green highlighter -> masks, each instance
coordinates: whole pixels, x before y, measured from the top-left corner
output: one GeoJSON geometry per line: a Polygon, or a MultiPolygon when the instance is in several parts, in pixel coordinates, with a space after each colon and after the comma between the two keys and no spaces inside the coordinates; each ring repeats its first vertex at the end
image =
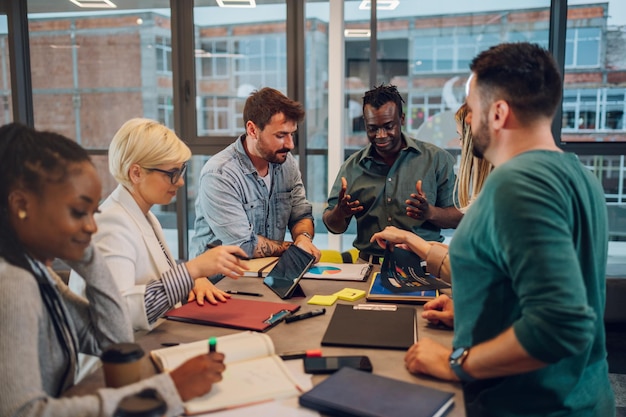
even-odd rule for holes
{"type": "Polygon", "coordinates": [[[215,337],[210,337],[208,341],[209,353],[216,352],[217,338],[215,337]]]}

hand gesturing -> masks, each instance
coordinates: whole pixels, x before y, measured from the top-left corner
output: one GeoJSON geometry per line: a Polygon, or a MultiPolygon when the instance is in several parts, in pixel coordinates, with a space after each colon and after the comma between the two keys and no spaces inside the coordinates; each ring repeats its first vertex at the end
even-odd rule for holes
{"type": "Polygon", "coordinates": [[[348,194],[346,194],[347,188],[347,181],[345,177],[341,177],[342,186],[338,196],[339,202],[337,207],[344,217],[344,218],[348,218],[363,210],[364,208],[358,200],[351,201],[351,196],[348,194]]]}
{"type": "Polygon", "coordinates": [[[425,221],[429,219],[430,211],[430,205],[425,194],[423,193],[422,188],[422,180],[418,180],[416,184],[416,189],[417,193],[411,193],[410,198],[405,201],[407,205],[406,210],[406,214],[410,217],[419,220],[425,221]]]}

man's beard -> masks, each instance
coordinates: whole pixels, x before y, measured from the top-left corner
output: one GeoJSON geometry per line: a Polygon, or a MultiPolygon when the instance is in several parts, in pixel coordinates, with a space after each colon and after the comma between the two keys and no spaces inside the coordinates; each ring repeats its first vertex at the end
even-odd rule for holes
{"type": "Polygon", "coordinates": [[[484,154],[490,143],[490,134],[487,125],[487,117],[481,117],[481,123],[478,130],[472,130],[473,134],[472,152],[475,157],[482,159],[484,159],[484,154]]]}
{"type": "Polygon", "coordinates": [[[278,164],[282,164],[286,161],[289,150],[285,149],[283,149],[276,152],[269,152],[263,151],[262,154],[263,158],[269,162],[278,164]]]}

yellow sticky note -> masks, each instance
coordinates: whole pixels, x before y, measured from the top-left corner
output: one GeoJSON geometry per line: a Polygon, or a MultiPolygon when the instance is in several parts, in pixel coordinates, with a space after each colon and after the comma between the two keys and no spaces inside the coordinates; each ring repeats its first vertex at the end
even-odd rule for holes
{"type": "Polygon", "coordinates": [[[308,304],[320,305],[329,306],[333,305],[336,301],[337,300],[337,296],[333,294],[334,295],[315,295],[308,300],[307,303],[308,304]]]}
{"type": "Polygon", "coordinates": [[[355,289],[351,288],[345,288],[335,293],[338,299],[346,301],[355,301],[365,297],[366,293],[364,290],[355,289]]]}

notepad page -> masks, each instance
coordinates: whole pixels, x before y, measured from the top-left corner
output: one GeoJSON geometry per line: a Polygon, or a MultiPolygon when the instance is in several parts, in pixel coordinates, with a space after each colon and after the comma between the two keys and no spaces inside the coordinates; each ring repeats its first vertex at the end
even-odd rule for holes
{"type": "MultiPolygon", "coordinates": [[[[271,355],[275,353],[274,346],[269,336],[258,332],[246,331],[230,335],[217,337],[217,351],[224,353],[225,357],[225,364],[243,360],[271,355]]],[[[181,344],[176,346],[154,350],[150,353],[160,370],[165,371],[170,371],[176,368],[189,359],[198,355],[208,353],[208,339],[203,339],[195,342],[181,344]]]]}
{"type": "Polygon", "coordinates": [[[293,397],[298,396],[301,392],[297,385],[296,381],[281,359],[276,355],[228,364],[221,381],[213,385],[211,391],[206,395],[185,403],[186,414],[194,414],[248,405],[257,402],[293,397]]]}

